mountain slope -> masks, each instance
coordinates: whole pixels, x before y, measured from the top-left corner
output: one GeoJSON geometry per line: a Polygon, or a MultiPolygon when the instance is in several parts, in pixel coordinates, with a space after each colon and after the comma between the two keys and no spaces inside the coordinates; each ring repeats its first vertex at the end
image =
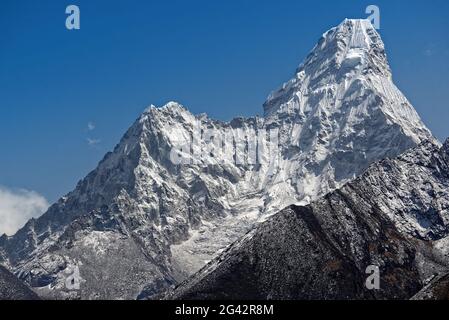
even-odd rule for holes
{"type": "Polygon", "coordinates": [[[199,272],[181,285],[168,297],[174,299],[396,299],[410,298],[420,290],[427,279],[437,274],[445,274],[449,267],[448,249],[439,242],[449,240],[449,139],[442,148],[431,142],[426,142],[395,159],[387,159],[372,165],[363,175],[339,189],[304,207],[292,206],[275,215],[233,245],[199,272]],[[380,290],[369,290],[365,287],[366,269],[370,264],[380,268],[380,290]]]}
{"type": "Polygon", "coordinates": [[[375,161],[398,154],[422,141],[433,138],[406,99],[393,84],[382,42],[378,34],[368,22],[359,20],[345,20],[341,25],[328,31],[297,71],[295,77],[266,101],[264,118],[235,119],[230,122],[215,121],[204,115],[195,116],[174,101],[161,108],[150,107],[137,119],[112,152],[107,154],[95,170],[79,183],[73,192],[59,200],[41,218],[30,220],[15,236],[0,238],[0,260],[46,298],[127,299],[152,296],[181,281],[198,270],[225,248],[272,214],[292,204],[306,204],[352,180],[375,161]],[[77,267],[80,272],[80,290],[69,290],[65,281],[77,267]]]}
{"type": "Polygon", "coordinates": [[[6,269],[0,265],[0,300],[37,300],[38,296],[24,284],[6,269]]]}
{"type": "Polygon", "coordinates": [[[433,280],[426,286],[415,295],[412,298],[412,300],[449,300],[449,274],[445,274],[439,276],[433,280]]]}

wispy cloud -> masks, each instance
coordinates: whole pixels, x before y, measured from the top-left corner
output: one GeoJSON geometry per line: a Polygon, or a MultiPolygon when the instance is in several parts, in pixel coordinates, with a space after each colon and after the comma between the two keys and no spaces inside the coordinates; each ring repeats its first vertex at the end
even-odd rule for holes
{"type": "Polygon", "coordinates": [[[87,138],[88,145],[90,146],[94,146],[100,143],[102,141],[99,139],[87,138]]]}
{"type": "Polygon", "coordinates": [[[429,43],[425,49],[423,53],[426,57],[430,57],[434,56],[437,52],[437,45],[434,43],[429,43]]]}
{"type": "Polygon", "coordinates": [[[93,131],[96,127],[95,123],[91,122],[88,122],[87,126],[87,130],[89,131],[93,131]]]}
{"type": "Polygon", "coordinates": [[[41,215],[48,209],[49,205],[48,201],[41,195],[36,192],[22,189],[10,189],[0,186],[0,235],[4,233],[12,235],[30,219],[41,215]]]}
{"type": "Polygon", "coordinates": [[[432,49],[427,49],[424,51],[424,55],[428,57],[431,57],[434,53],[432,49]]]}
{"type": "MultiPolygon", "coordinates": [[[[89,146],[93,147],[97,145],[101,142],[101,140],[96,138],[87,137],[86,140],[89,146]]],[[[87,132],[91,132],[95,130],[96,128],[96,126],[94,122],[90,121],[87,125],[87,132]]]]}

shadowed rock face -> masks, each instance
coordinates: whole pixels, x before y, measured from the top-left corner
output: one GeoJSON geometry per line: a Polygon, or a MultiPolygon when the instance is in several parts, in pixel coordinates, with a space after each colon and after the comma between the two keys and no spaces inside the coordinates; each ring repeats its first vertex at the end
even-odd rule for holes
{"type": "MultiPolygon", "coordinates": [[[[419,273],[413,264],[415,253],[412,245],[405,240],[388,222],[381,219],[364,217],[347,217],[355,222],[354,226],[358,233],[369,237],[357,247],[358,252],[349,253],[344,243],[350,239],[341,237],[339,227],[335,225],[331,233],[326,229],[333,226],[329,218],[327,227],[322,225],[322,214],[309,207],[290,207],[259,227],[257,231],[247,236],[244,241],[236,244],[223,256],[216,260],[217,266],[210,265],[176,290],[171,298],[178,299],[334,299],[366,299],[379,297],[392,298],[407,298],[420,289],[419,273]],[[392,282],[382,282],[382,293],[366,290],[365,285],[365,269],[373,260],[384,265],[382,273],[386,279],[396,279],[392,282]],[[382,230],[377,235],[369,229],[371,225],[382,230]],[[383,237],[382,233],[388,233],[391,238],[383,237]]],[[[329,198],[329,202],[342,200],[329,198]]]]}
{"type": "Polygon", "coordinates": [[[415,295],[412,298],[412,300],[449,300],[449,273],[439,276],[434,279],[426,286],[415,295]]]}
{"type": "Polygon", "coordinates": [[[38,296],[28,287],[18,279],[11,273],[6,269],[0,265],[0,300],[37,300],[38,296]]]}
{"type": "Polygon", "coordinates": [[[259,226],[167,296],[171,299],[408,299],[418,292],[430,277],[436,274],[444,274],[448,271],[449,195],[449,162],[448,141],[442,148],[431,142],[426,142],[395,159],[387,159],[371,166],[362,176],[307,206],[293,206],[282,211],[259,226]],[[371,264],[380,268],[380,290],[368,290],[365,285],[366,269],[371,264]]]}

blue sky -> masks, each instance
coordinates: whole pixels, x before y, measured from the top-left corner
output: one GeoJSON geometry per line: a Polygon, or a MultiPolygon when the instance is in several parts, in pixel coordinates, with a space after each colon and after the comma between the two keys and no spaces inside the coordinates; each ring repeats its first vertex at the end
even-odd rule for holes
{"type": "Polygon", "coordinates": [[[413,104],[428,126],[441,141],[449,135],[449,18],[449,1],[423,1],[256,1],[251,0],[229,1],[161,1],[43,0],[39,1],[3,0],[0,5],[0,134],[1,138],[0,186],[11,189],[20,188],[37,191],[52,202],[73,188],[119,140],[123,133],[149,104],[161,105],[170,100],[178,101],[195,113],[206,112],[213,117],[226,120],[238,115],[249,116],[262,113],[262,104],[269,93],[291,77],[295,69],[311,49],[324,31],[338,24],[345,18],[363,18],[367,4],[375,4],[381,8],[381,34],[384,40],[396,83],[413,104]],[[81,11],[81,31],[68,31],[65,27],[65,7],[71,4],[77,4],[81,11]]]}

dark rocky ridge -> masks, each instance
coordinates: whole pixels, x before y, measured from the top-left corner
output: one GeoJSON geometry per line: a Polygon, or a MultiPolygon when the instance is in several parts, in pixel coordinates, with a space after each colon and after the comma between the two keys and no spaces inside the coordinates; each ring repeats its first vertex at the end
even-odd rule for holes
{"type": "Polygon", "coordinates": [[[291,206],[272,217],[231,247],[167,296],[168,299],[409,299],[436,275],[444,275],[449,268],[447,245],[436,245],[440,241],[446,241],[449,231],[449,139],[442,148],[432,142],[426,142],[395,159],[387,159],[372,165],[361,177],[305,207],[291,206]],[[380,269],[380,290],[368,290],[365,286],[367,265],[377,265],[380,269]]]}
{"type": "Polygon", "coordinates": [[[438,276],[434,279],[426,286],[415,295],[412,298],[412,300],[449,300],[449,273],[442,275],[438,276]]]}
{"type": "Polygon", "coordinates": [[[29,288],[21,281],[11,273],[4,267],[0,266],[0,300],[38,300],[38,296],[29,288]]]}

